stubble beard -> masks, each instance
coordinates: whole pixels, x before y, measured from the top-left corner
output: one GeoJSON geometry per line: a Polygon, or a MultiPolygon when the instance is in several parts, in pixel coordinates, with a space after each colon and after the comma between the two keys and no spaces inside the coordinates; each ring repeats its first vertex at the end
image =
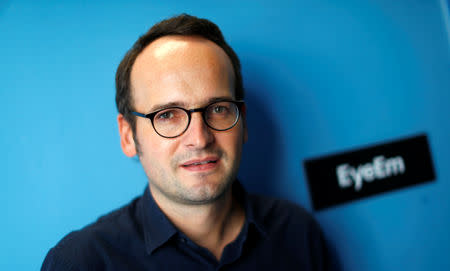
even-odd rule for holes
{"type": "MultiPolygon", "coordinates": [[[[205,205],[214,203],[223,198],[231,188],[232,185],[236,178],[240,159],[237,161],[233,161],[230,169],[221,176],[217,178],[221,179],[212,182],[207,179],[215,173],[197,173],[194,178],[197,178],[196,182],[200,183],[199,187],[190,187],[179,177],[172,174],[168,175],[165,170],[161,168],[157,169],[153,168],[153,172],[158,171],[156,175],[157,180],[153,179],[146,171],[150,186],[155,189],[167,199],[172,202],[185,205],[205,205]]],[[[181,157],[177,157],[172,160],[171,167],[173,173],[183,169],[179,169],[179,162],[190,158],[185,156],[181,157]]],[[[223,151],[215,151],[207,153],[219,156],[222,164],[228,159],[228,158],[223,151]]],[[[195,157],[195,155],[190,155],[190,157],[195,157]]]]}

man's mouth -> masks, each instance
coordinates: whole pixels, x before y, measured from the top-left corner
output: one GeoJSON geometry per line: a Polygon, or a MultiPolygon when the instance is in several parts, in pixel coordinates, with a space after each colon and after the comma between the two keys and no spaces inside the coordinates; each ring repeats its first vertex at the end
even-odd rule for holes
{"type": "Polygon", "coordinates": [[[198,171],[206,170],[215,168],[219,160],[220,159],[213,157],[215,158],[195,159],[191,160],[184,163],[180,166],[182,167],[189,170],[198,171]]]}
{"type": "Polygon", "coordinates": [[[182,165],[185,167],[190,166],[202,165],[210,163],[215,163],[218,161],[211,160],[207,160],[209,161],[197,162],[189,164],[186,164],[182,165]]]}

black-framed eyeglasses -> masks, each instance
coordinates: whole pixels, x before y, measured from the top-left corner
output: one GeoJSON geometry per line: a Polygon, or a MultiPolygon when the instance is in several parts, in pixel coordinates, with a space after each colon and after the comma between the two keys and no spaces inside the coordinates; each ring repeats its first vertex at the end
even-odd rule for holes
{"type": "Polygon", "coordinates": [[[202,108],[186,109],[179,107],[170,107],[158,110],[148,114],[144,114],[136,112],[132,112],[134,115],[150,119],[155,132],[159,135],[166,138],[173,138],[182,135],[189,127],[191,119],[191,114],[195,112],[202,112],[202,117],[207,126],[216,131],[224,131],[233,128],[237,123],[239,119],[244,101],[237,101],[223,100],[219,101],[213,102],[202,108]]]}

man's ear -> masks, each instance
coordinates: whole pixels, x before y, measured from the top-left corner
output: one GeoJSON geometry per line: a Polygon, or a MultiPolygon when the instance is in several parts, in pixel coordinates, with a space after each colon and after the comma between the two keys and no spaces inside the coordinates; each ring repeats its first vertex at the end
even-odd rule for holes
{"type": "Polygon", "coordinates": [[[244,143],[247,142],[248,138],[248,133],[246,117],[246,106],[244,103],[241,109],[241,115],[243,123],[244,135],[244,143]]]}
{"type": "Polygon", "coordinates": [[[130,124],[129,123],[122,114],[119,114],[117,118],[119,130],[121,147],[125,155],[129,157],[132,157],[136,155],[136,148],[133,136],[133,132],[130,124]]]}

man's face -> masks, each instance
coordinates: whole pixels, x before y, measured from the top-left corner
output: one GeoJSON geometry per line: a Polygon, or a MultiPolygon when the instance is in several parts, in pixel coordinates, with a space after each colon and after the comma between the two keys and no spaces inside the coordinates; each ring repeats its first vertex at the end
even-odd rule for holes
{"type": "MultiPolygon", "coordinates": [[[[211,202],[223,195],[236,176],[240,162],[242,146],[246,138],[246,131],[242,115],[236,126],[226,131],[216,131],[209,128],[204,122],[200,112],[192,113],[192,118],[188,129],[177,138],[163,138],[156,133],[149,119],[138,118],[136,124],[136,137],[140,147],[140,160],[149,179],[152,194],[159,198],[185,204],[202,204],[211,202]],[[212,161],[205,164],[198,163],[212,161]]],[[[151,43],[137,58],[132,70],[131,77],[133,102],[137,112],[149,113],[162,108],[175,105],[187,109],[203,107],[218,98],[234,100],[234,75],[231,62],[226,54],[219,46],[208,40],[196,37],[174,36],[165,36],[151,43]]]]}

